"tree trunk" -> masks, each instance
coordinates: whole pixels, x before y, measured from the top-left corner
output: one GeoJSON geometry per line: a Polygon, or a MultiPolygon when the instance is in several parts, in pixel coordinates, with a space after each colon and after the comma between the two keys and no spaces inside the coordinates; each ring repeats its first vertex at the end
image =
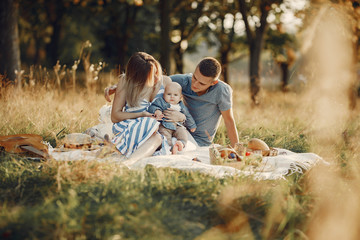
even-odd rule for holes
{"type": "Polygon", "coordinates": [[[59,58],[59,50],[62,27],[62,25],[60,21],[56,21],[52,23],[53,33],[51,36],[51,38],[49,44],[47,44],[46,49],[46,55],[48,60],[48,64],[49,64],[52,66],[54,66],[59,58]]]}
{"type": "Polygon", "coordinates": [[[359,42],[360,30],[357,23],[360,21],[359,9],[360,5],[358,1],[354,1],[353,4],[354,12],[353,16],[356,24],[353,28],[353,61],[352,65],[353,81],[348,91],[349,101],[349,107],[352,111],[356,109],[357,101],[357,97],[360,97],[360,83],[359,74],[357,68],[358,57],[359,49],[359,42]]]}
{"type": "Polygon", "coordinates": [[[233,42],[235,34],[235,17],[234,15],[234,19],[230,33],[226,33],[224,24],[225,20],[225,15],[221,17],[222,24],[222,28],[220,38],[221,45],[220,50],[220,60],[222,67],[222,71],[221,75],[224,82],[229,83],[229,75],[228,71],[229,67],[229,54],[232,49],[233,42]]]}
{"type": "Polygon", "coordinates": [[[229,51],[222,51],[221,54],[221,59],[220,59],[222,67],[222,73],[221,73],[223,81],[227,83],[229,83],[228,72],[228,63],[229,65],[228,57],[229,51]]]}
{"type": "Polygon", "coordinates": [[[279,64],[281,71],[282,75],[281,84],[281,89],[283,92],[287,92],[288,90],[288,80],[289,66],[287,62],[283,62],[279,63],[279,64]]]}
{"type": "Polygon", "coordinates": [[[126,56],[128,48],[128,37],[126,34],[123,36],[118,36],[116,37],[117,49],[118,49],[117,54],[117,62],[119,65],[120,69],[120,73],[124,72],[125,71],[126,61],[126,56]]]}
{"type": "Polygon", "coordinates": [[[16,77],[15,70],[20,71],[20,52],[19,47],[18,24],[18,2],[15,0],[1,0],[0,3],[0,74],[6,75],[10,80],[15,81],[16,77]]]}
{"type": "MultiPolygon", "coordinates": [[[[117,32],[116,35],[116,40],[118,52],[117,53],[118,64],[120,65],[120,70],[121,72],[125,71],[126,62],[126,58],[128,49],[129,31],[128,29],[132,26],[136,16],[136,9],[132,9],[132,8],[133,7],[126,3],[125,22],[121,28],[121,31],[117,32]],[[133,12],[133,14],[130,13],[133,12]],[[131,18],[134,17],[134,19],[131,18]]],[[[117,22],[114,18],[113,23],[114,24],[118,23],[117,22]]],[[[116,26],[113,27],[116,29],[116,26]]],[[[116,16],[113,17],[116,18],[116,16]]]]}
{"type": "Polygon", "coordinates": [[[171,74],[171,68],[170,57],[171,51],[170,30],[170,17],[169,13],[171,12],[171,1],[169,0],[160,0],[159,4],[160,18],[160,25],[161,29],[160,38],[160,63],[166,74],[169,75],[171,74]]]}
{"type": "Polygon", "coordinates": [[[57,0],[53,0],[51,1],[47,1],[45,5],[50,25],[52,26],[52,34],[50,40],[50,41],[46,46],[46,55],[48,63],[52,66],[56,64],[57,60],[59,60],[59,48],[63,27],[63,18],[65,11],[65,9],[63,1],[57,0]]]}
{"type": "MultiPolygon", "coordinates": [[[[121,73],[125,71],[126,64],[128,53],[128,48],[129,40],[131,36],[131,31],[133,30],[136,20],[139,8],[139,7],[134,6],[129,4],[126,4],[126,10],[125,21],[122,25],[121,29],[115,33],[117,46],[117,61],[120,66],[120,71],[121,73]]],[[[115,18],[118,17],[114,14],[113,24],[117,25],[118,23],[115,18]]],[[[117,26],[113,26],[113,29],[117,29],[117,26]]]]}
{"type": "Polygon", "coordinates": [[[174,52],[175,53],[174,56],[176,68],[176,72],[182,74],[183,72],[184,65],[183,62],[183,54],[184,54],[180,44],[175,47],[174,52]]]}
{"type": "Polygon", "coordinates": [[[261,1],[259,8],[261,13],[260,18],[260,24],[255,28],[255,32],[251,30],[250,25],[248,21],[248,9],[246,8],[246,4],[245,0],[239,0],[239,9],[243,19],[245,26],[246,31],[247,39],[249,43],[250,57],[249,71],[250,77],[250,93],[252,101],[255,106],[260,104],[259,98],[260,86],[260,58],[262,49],[263,41],[264,34],[267,27],[267,18],[271,5],[271,1],[261,1]]]}
{"type": "Polygon", "coordinates": [[[260,103],[259,99],[260,85],[260,55],[261,51],[259,46],[255,46],[259,44],[257,44],[253,43],[250,47],[250,62],[249,66],[250,84],[250,93],[251,99],[254,105],[259,105],[260,103]]]}

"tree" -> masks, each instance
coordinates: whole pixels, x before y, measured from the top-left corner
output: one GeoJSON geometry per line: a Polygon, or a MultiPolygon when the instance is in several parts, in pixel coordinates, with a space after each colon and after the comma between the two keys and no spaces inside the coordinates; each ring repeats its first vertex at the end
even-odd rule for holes
{"type": "MultiPolygon", "coordinates": [[[[76,0],[49,0],[45,1],[41,0],[21,0],[19,7],[20,16],[19,17],[19,27],[21,39],[20,45],[21,49],[21,56],[24,62],[29,64],[43,65],[49,67],[54,66],[63,54],[63,52],[68,52],[72,50],[64,49],[63,43],[70,40],[67,35],[69,33],[68,29],[71,28],[66,20],[73,17],[71,24],[72,26],[78,20],[79,16],[72,15],[79,6],[76,0]]],[[[81,38],[80,34],[78,32],[78,37],[81,38]]],[[[83,1],[81,2],[84,4],[87,2],[83,1]]],[[[73,54],[70,59],[73,59],[73,54]]]]}
{"type": "Polygon", "coordinates": [[[179,73],[183,73],[183,69],[184,65],[183,58],[185,51],[190,51],[194,50],[194,43],[196,46],[196,42],[190,42],[193,38],[200,29],[199,19],[205,14],[205,8],[208,0],[201,0],[193,1],[195,0],[179,1],[175,1],[176,5],[172,8],[173,10],[171,14],[172,31],[171,35],[172,37],[172,48],[174,55],[176,69],[175,71],[179,73]]]}
{"type": "Polygon", "coordinates": [[[260,103],[259,97],[260,87],[260,59],[261,53],[263,46],[264,35],[268,26],[267,18],[272,7],[283,2],[282,0],[259,0],[253,1],[239,0],[239,10],[242,16],[244,22],[249,49],[250,57],[249,69],[250,83],[250,91],[251,99],[254,105],[259,105],[260,103]]]}
{"type": "Polygon", "coordinates": [[[280,68],[281,72],[281,90],[284,92],[288,91],[289,69],[293,64],[296,58],[294,48],[295,40],[293,36],[285,32],[283,28],[281,23],[279,23],[276,30],[269,29],[267,33],[265,44],[265,48],[269,49],[273,56],[274,60],[280,68]]]}
{"type": "Polygon", "coordinates": [[[171,48],[170,34],[171,30],[170,18],[170,14],[172,2],[171,0],[161,0],[159,1],[160,21],[160,30],[161,28],[160,35],[160,63],[165,71],[170,75],[171,73],[171,66],[170,62],[171,48]]]}
{"type": "Polygon", "coordinates": [[[360,84],[357,71],[356,66],[359,60],[359,54],[360,32],[360,2],[356,0],[352,0],[352,8],[350,8],[351,15],[353,19],[353,37],[354,35],[353,48],[354,52],[353,57],[354,72],[356,72],[356,74],[354,77],[354,82],[349,91],[350,105],[350,109],[354,110],[356,106],[356,97],[360,97],[360,84]]]}
{"type": "Polygon", "coordinates": [[[229,83],[228,69],[231,61],[230,54],[236,52],[236,50],[234,46],[235,42],[238,42],[240,38],[236,35],[235,26],[237,22],[242,21],[237,16],[238,11],[236,5],[235,1],[221,0],[216,1],[212,1],[207,16],[207,20],[205,34],[211,33],[216,39],[217,43],[211,43],[211,37],[206,38],[210,45],[214,44],[218,45],[219,56],[220,62],[222,66],[222,78],[225,82],[229,83]]]}
{"type": "Polygon", "coordinates": [[[15,81],[16,77],[15,70],[20,71],[20,52],[19,48],[18,25],[18,2],[15,0],[2,0],[0,4],[0,67],[0,74],[6,75],[10,80],[15,81]]]}
{"type": "Polygon", "coordinates": [[[221,14],[221,24],[220,45],[220,61],[222,65],[222,77],[225,82],[229,83],[229,76],[228,72],[230,60],[229,59],[229,55],[232,49],[234,39],[235,35],[235,27],[236,19],[235,14],[228,13],[226,14],[221,14]],[[231,26],[228,30],[225,25],[225,20],[226,15],[232,15],[233,20],[231,26]]]}
{"type": "Polygon", "coordinates": [[[47,61],[51,66],[55,65],[58,59],[59,59],[59,55],[60,41],[63,36],[63,30],[64,26],[63,19],[66,12],[66,8],[70,3],[65,4],[67,0],[48,0],[44,2],[44,6],[46,11],[48,22],[52,29],[52,33],[50,36],[50,41],[46,45],[47,61]]]}

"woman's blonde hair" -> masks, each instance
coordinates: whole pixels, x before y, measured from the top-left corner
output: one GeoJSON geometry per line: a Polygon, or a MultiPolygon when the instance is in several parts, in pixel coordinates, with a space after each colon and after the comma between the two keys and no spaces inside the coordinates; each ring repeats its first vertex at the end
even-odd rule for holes
{"type": "Polygon", "coordinates": [[[162,74],[162,70],[159,62],[154,59],[154,57],[144,52],[137,52],[131,56],[127,64],[124,79],[125,80],[126,100],[127,104],[132,107],[138,106],[141,98],[153,88],[155,81],[154,76],[157,75],[160,79],[162,74]]]}

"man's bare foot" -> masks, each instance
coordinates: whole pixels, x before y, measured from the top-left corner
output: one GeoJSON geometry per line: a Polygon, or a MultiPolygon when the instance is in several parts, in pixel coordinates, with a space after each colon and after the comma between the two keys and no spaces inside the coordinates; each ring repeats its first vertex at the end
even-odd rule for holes
{"type": "Polygon", "coordinates": [[[177,154],[177,152],[182,151],[184,146],[182,142],[180,141],[176,141],[174,145],[173,146],[172,150],[172,154],[177,154]]]}

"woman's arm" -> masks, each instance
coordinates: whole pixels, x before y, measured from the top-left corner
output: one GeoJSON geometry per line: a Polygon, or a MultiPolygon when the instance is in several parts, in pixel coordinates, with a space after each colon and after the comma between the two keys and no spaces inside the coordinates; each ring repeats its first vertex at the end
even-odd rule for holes
{"type": "Polygon", "coordinates": [[[150,117],[154,116],[151,113],[145,112],[134,113],[124,112],[123,109],[125,105],[126,99],[126,92],[123,86],[123,82],[120,80],[116,89],[113,105],[112,104],[111,121],[114,123],[122,121],[127,119],[131,119],[141,117],[150,117]]]}

